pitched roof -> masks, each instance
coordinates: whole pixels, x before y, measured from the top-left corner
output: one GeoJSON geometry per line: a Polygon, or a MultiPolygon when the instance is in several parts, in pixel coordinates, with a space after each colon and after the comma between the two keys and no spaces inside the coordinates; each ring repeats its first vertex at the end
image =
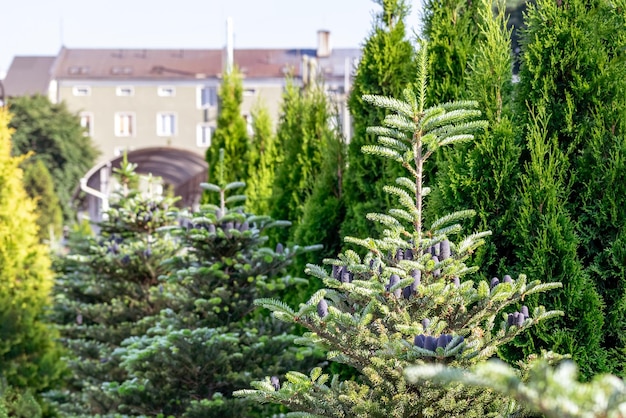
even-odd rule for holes
{"type": "MultiPolygon", "coordinates": [[[[223,70],[224,49],[72,49],[62,48],[53,71],[53,77],[60,80],[67,79],[78,80],[97,79],[108,80],[113,79],[180,79],[213,78],[220,77],[223,70]]],[[[234,61],[246,78],[283,78],[288,70],[292,69],[295,74],[299,74],[303,56],[315,57],[316,53],[315,49],[234,49],[234,61]]],[[[335,49],[329,58],[319,58],[319,67],[329,76],[334,77],[343,76],[345,57],[360,57],[360,49],[335,49]]]]}
{"type": "Polygon", "coordinates": [[[15,56],[12,62],[3,83],[6,96],[11,97],[26,95],[39,94],[47,95],[48,90],[48,86],[51,79],[51,70],[56,57],[54,56],[15,56]]]}

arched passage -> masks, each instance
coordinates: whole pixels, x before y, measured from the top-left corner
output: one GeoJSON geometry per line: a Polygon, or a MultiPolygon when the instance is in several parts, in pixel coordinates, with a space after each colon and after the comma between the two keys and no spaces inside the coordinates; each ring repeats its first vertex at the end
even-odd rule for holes
{"type": "MultiPolygon", "coordinates": [[[[193,207],[199,204],[202,191],[199,184],[207,179],[208,165],[201,155],[187,150],[168,147],[151,147],[128,152],[127,157],[129,162],[137,164],[137,174],[151,174],[162,179],[164,183],[173,189],[175,195],[181,198],[177,204],[181,207],[193,207]]],[[[124,156],[120,156],[113,159],[97,165],[90,170],[82,179],[83,187],[79,186],[74,194],[73,199],[74,206],[87,215],[94,222],[101,220],[102,202],[102,197],[110,195],[110,179],[114,168],[119,168],[124,156]]]]}

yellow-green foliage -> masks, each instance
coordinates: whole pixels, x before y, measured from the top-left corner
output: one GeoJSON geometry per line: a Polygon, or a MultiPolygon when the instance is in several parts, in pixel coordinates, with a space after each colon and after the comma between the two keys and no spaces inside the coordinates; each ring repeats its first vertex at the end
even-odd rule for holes
{"type": "Polygon", "coordinates": [[[24,158],[11,156],[11,130],[7,127],[11,116],[6,108],[0,108],[0,325],[0,378],[5,379],[10,385],[18,387],[30,387],[38,390],[48,387],[58,376],[60,372],[59,354],[55,348],[54,339],[55,335],[41,320],[53,281],[47,247],[39,243],[35,202],[27,195],[22,184],[23,173],[19,166],[24,158]]]}

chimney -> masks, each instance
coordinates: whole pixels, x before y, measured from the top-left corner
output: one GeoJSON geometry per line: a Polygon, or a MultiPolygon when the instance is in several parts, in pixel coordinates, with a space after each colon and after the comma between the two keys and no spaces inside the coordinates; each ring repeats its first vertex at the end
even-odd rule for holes
{"type": "Polygon", "coordinates": [[[226,58],[225,69],[226,73],[230,73],[233,69],[234,57],[234,42],[233,25],[233,21],[232,17],[228,17],[226,23],[226,58]]]}
{"type": "Polygon", "coordinates": [[[330,31],[326,30],[318,30],[317,34],[318,36],[317,53],[317,57],[319,58],[330,57],[332,50],[330,42],[330,31]]]}

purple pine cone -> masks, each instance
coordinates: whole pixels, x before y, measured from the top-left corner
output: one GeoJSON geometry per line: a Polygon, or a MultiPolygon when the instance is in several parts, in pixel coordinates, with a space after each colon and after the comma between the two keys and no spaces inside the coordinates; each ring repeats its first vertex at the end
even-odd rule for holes
{"type": "Polygon", "coordinates": [[[435,351],[437,347],[437,339],[431,336],[427,336],[425,339],[424,347],[426,350],[435,351]]]}
{"type": "Polygon", "coordinates": [[[450,257],[451,256],[450,243],[448,240],[445,240],[440,243],[440,257],[442,261],[450,257]]]}
{"type": "Polygon", "coordinates": [[[526,317],[524,318],[529,318],[529,311],[528,307],[524,305],[521,309],[521,313],[526,317]]]}
{"type": "Polygon", "coordinates": [[[414,345],[415,345],[421,348],[424,348],[425,342],[425,336],[422,334],[418,335],[414,338],[414,345]]]}
{"type": "Polygon", "coordinates": [[[498,285],[500,283],[498,278],[496,277],[495,277],[491,279],[491,281],[490,288],[492,289],[498,285]]]}
{"type": "Polygon", "coordinates": [[[280,382],[278,377],[276,376],[272,376],[270,379],[270,381],[272,385],[276,391],[280,390],[280,382]]]}
{"type": "Polygon", "coordinates": [[[441,347],[444,348],[451,342],[452,338],[452,336],[445,334],[441,334],[437,339],[437,348],[441,347]]]}
{"type": "Polygon", "coordinates": [[[410,275],[414,278],[414,282],[411,286],[411,291],[416,292],[419,285],[420,285],[421,281],[421,271],[419,270],[411,270],[410,275]]]}
{"type": "Polygon", "coordinates": [[[510,275],[505,275],[503,279],[504,282],[507,283],[512,283],[513,281],[510,275]]]}
{"type": "MultiPolygon", "coordinates": [[[[400,278],[397,274],[392,274],[389,280],[389,282],[387,286],[387,291],[391,291],[389,290],[395,285],[400,282],[400,278]]],[[[399,288],[393,291],[393,293],[396,298],[400,298],[402,290],[399,288]]]]}
{"type": "Polygon", "coordinates": [[[321,299],[318,303],[317,308],[318,315],[321,317],[319,318],[323,318],[328,315],[328,306],[326,301],[324,300],[326,299],[321,299]]]}
{"type": "Polygon", "coordinates": [[[346,283],[351,283],[352,281],[353,275],[345,266],[341,275],[341,282],[346,283]]]}

